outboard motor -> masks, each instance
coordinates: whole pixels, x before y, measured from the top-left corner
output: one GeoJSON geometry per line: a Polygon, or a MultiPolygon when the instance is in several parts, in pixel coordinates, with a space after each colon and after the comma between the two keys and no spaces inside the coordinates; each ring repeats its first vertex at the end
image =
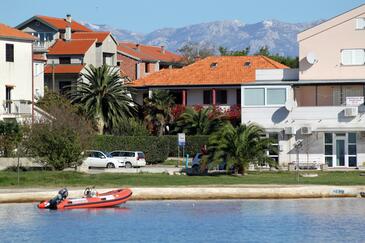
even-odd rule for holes
{"type": "Polygon", "coordinates": [[[57,209],[57,205],[63,200],[67,198],[68,194],[68,192],[67,188],[62,188],[54,198],[49,201],[49,205],[47,207],[51,209],[57,209]]]}

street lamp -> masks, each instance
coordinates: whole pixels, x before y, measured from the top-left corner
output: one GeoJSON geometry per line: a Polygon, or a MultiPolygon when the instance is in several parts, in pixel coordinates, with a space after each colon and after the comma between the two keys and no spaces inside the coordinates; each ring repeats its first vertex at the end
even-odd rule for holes
{"type": "Polygon", "coordinates": [[[299,153],[300,149],[303,145],[303,139],[299,139],[295,142],[294,147],[296,150],[296,161],[297,167],[296,165],[297,177],[297,181],[299,184],[299,153]]]}

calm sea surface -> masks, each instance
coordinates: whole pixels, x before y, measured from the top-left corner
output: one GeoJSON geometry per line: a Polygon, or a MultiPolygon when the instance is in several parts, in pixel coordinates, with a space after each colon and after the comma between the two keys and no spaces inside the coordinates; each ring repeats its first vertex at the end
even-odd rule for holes
{"type": "Polygon", "coordinates": [[[36,208],[36,204],[0,204],[0,242],[126,242],[313,242],[365,242],[365,199],[306,199],[304,200],[238,200],[216,201],[156,201],[128,202],[119,208],[59,211],[40,210],[36,208]]]}

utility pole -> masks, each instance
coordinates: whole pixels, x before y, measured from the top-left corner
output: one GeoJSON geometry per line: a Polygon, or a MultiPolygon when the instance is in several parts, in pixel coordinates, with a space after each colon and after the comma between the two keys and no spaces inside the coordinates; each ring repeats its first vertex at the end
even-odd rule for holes
{"type": "Polygon", "coordinates": [[[55,91],[55,74],[54,67],[55,69],[54,59],[52,62],[52,89],[54,93],[55,91]]]}

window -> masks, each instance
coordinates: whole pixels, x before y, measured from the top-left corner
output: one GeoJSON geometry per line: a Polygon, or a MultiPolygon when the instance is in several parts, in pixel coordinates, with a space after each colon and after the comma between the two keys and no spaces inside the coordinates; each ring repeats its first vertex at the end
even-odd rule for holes
{"type": "Polygon", "coordinates": [[[356,21],[356,29],[358,30],[365,29],[365,18],[357,18],[356,21]]]}
{"type": "Polygon", "coordinates": [[[203,93],[203,104],[206,105],[212,104],[212,95],[211,90],[205,90],[203,93]]]}
{"type": "Polygon", "coordinates": [[[217,90],[216,93],[216,104],[220,105],[223,104],[227,104],[227,90],[217,90]]]}
{"type": "Polygon", "coordinates": [[[247,105],[265,105],[265,89],[263,88],[246,88],[244,91],[244,104],[247,105]]]}
{"type": "Polygon", "coordinates": [[[328,166],[329,167],[333,167],[333,134],[331,133],[326,133],[324,134],[324,138],[325,156],[325,162],[328,166]]]}
{"type": "Polygon", "coordinates": [[[236,92],[236,104],[241,104],[241,89],[237,89],[236,92]]]}
{"type": "Polygon", "coordinates": [[[244,88],[244,105],[249,106],[272,106],[285,105],[285,103],[287,99],[287,89],[282,87],[281,88],[275,87],[271,87],[267,88],[265,87],[259,88],[244,88]]]}
{"type": "Polygon", "coordinates": [[[62,64],[71,64],[71,58],[69,57],[60,57],[59,59],[59,63],[62,64]]]}
{"type": "Polygon", "coordinates": [[[14,45],[12,44],[6,44],[6,62],[14,62],[14,45]]]}
{"type": "Polygon", "coordinates": [[[284,88],[268,88],[267,91],[267,104],[270,105],[284,105],[286,101],[286,89],[284,88]]]}
{"type": "Polygon", "coordinates": [[[149,68],[149,64],[148,63],[144,63],[145,65],[145,73],[149,73],[150,72],[149,68]]]}
{"type": "Polygon", "coordinates": [[[356,167],[357,165],[357,154],[356,137],[356,133],[348,133],[348,163],[349,167],[356,167]]]}
{"type": "Polygon", "coordinates": [[[298,86],[294,87],[294,93],[295,99],[299,107],[308,106],[341,106],[346,104],[346,97],[359,97],[364,96],[365,85],[318,85],[314,86],[314,85],[309,86],[305,85],[306,86],[298,86]]]}
{"type": "Polygon", "coordinates": [[[341,64],[344,65],[364,65],[365,61],[365,50],[363,49],[345,49],[341,51],[341,64]]]}

